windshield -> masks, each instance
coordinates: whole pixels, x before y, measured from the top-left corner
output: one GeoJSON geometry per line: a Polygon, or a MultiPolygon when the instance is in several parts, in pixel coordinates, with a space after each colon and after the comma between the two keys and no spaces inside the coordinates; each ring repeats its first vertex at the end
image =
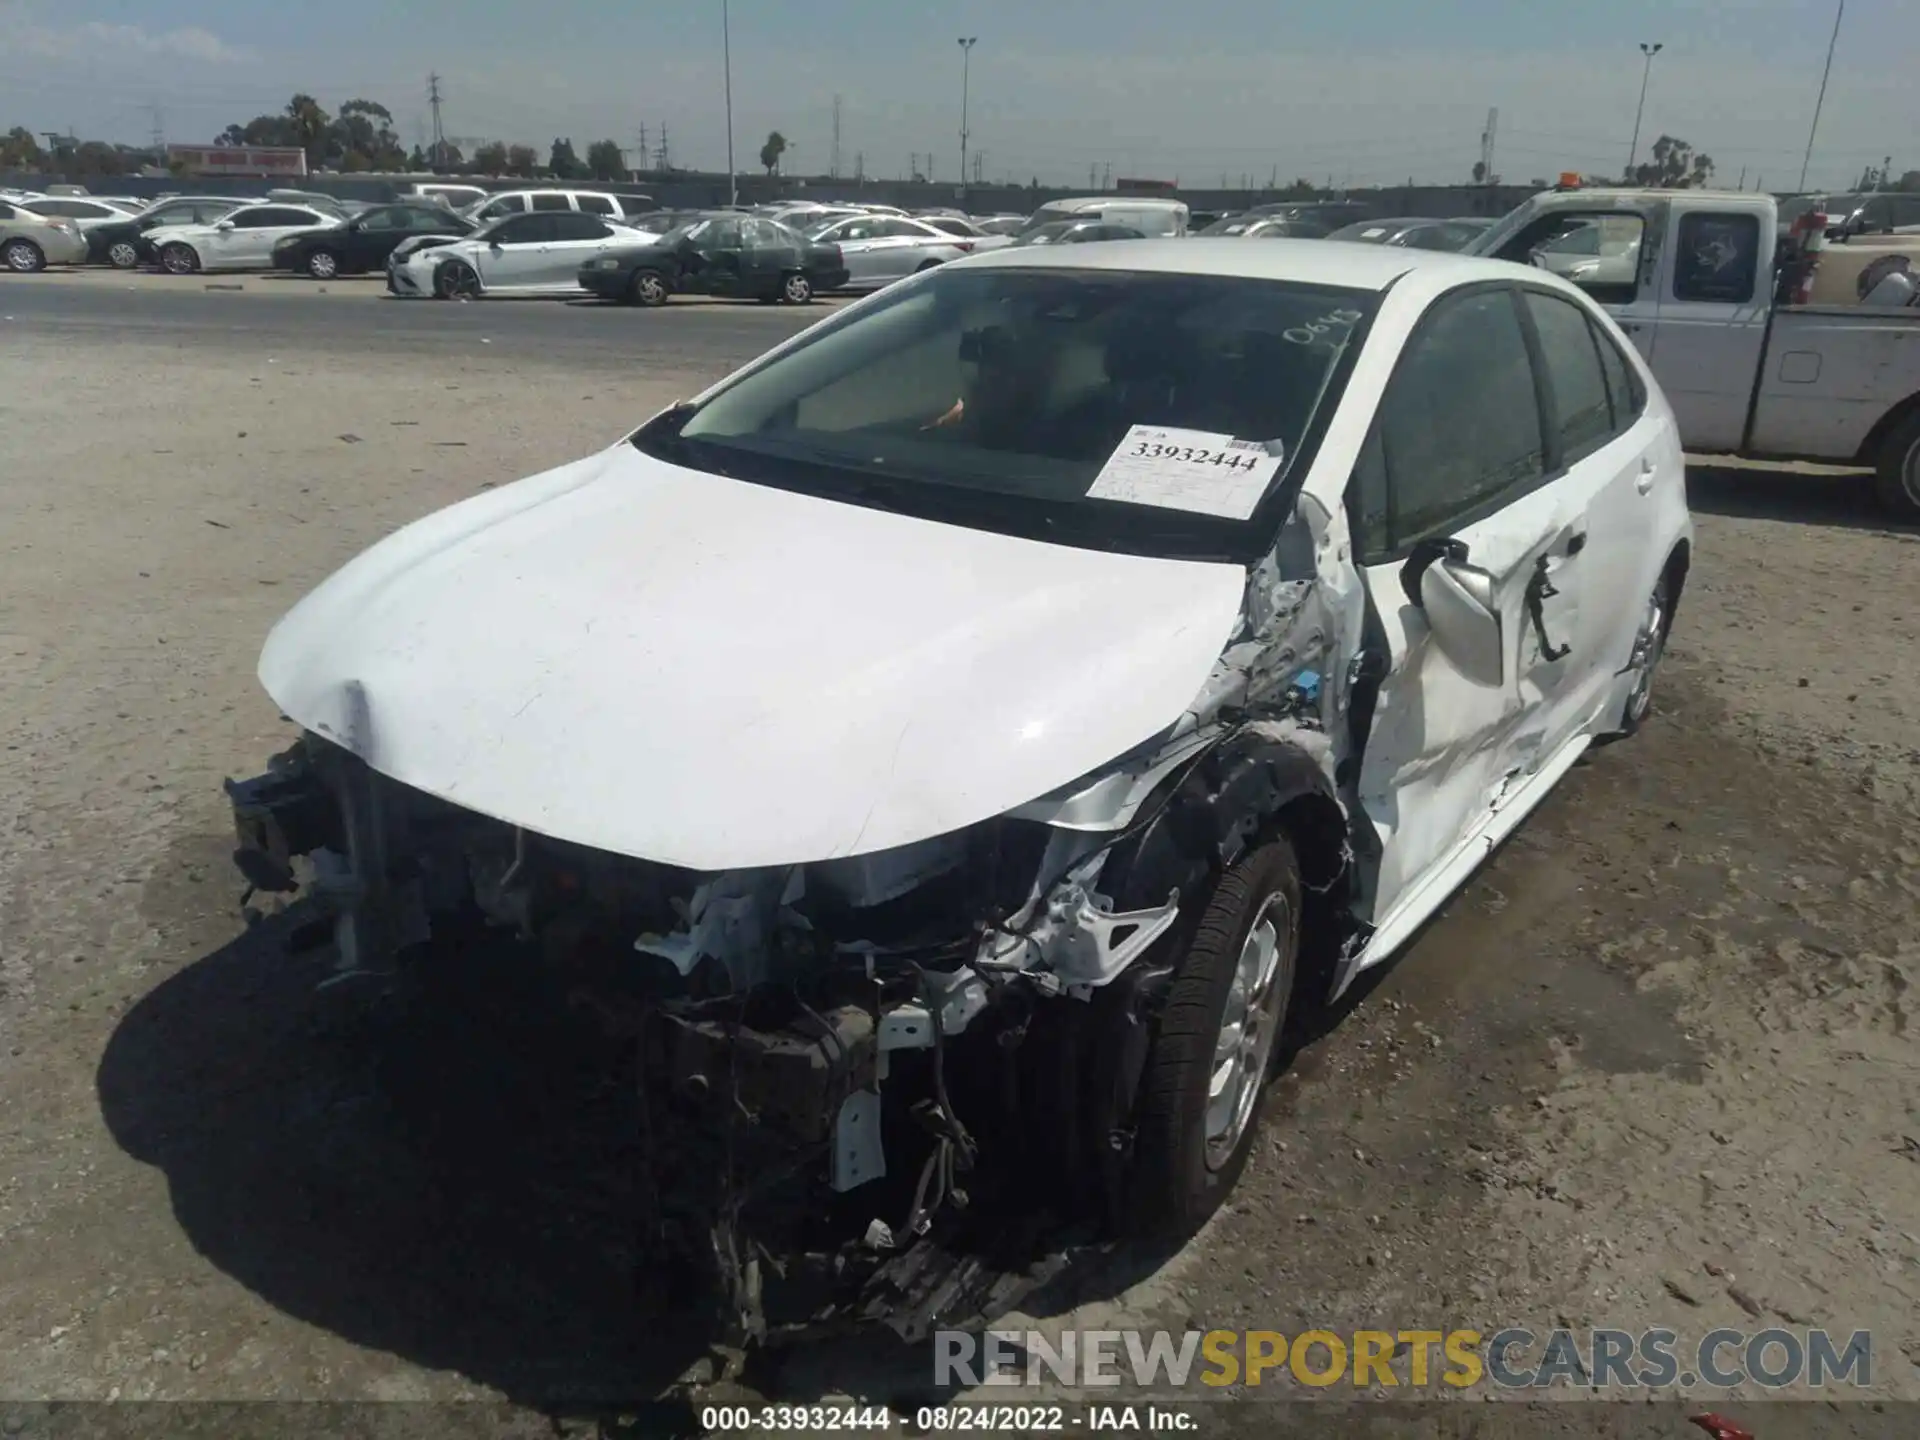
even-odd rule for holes
{"type": "Polygon", "coordinates": [[[1375,293],[1227,276],[989,267],[929,273],[812,330],[796,347],[734,379],[691,413],[641,431],[635,445],[674,463],[742,479],[1013,533],[1148,554],[1253,557],[1272,537],[1255,513],[1303,474],[1322,423],[1345,382],[1346,360],[1377,299],[1375,293]]]}

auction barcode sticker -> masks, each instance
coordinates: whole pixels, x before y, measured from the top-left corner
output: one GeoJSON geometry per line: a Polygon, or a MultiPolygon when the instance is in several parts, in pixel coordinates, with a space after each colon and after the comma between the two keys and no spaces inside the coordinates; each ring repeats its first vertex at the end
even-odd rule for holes
{"type": "Polygon", "coordinates": [[[1237,439],[1229,435],[1180,428],[1134,425],[1112,453],[1087,492],[1088,497],[1241,520],[1249,518],[1268,489],[1285,456],[1281,443],[1237,439]]]}

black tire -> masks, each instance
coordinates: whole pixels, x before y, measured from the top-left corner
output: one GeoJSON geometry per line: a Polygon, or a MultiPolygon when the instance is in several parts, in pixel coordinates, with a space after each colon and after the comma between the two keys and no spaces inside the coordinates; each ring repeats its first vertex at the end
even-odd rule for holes
{"type": "Polygon", "coordinates": [[[814,298],[814,289],[810,278],[802,272],[793,272],[784,277],[779,298],[786,303],[800,305],[811,304],[814,298]]]}
{"type": "Polygon", "coordinates": [[[1874,487],[1879,504],[1892,516],[1908,522],[1920,522],[1920,410],[1916,410],[1893,428],[1883,440],[1878,454],[1874,487]]]}
{"type": "Polygon", "coordinates": [[[7,269],[15,273],[36,273],[46,268],[45,255],[39,246],[30,240],[17,238],[7,243],[4,250],[4,260],[7,269]]]}
{"type": "Polygon", "coordinates": [[[1278,1038],[1284,1028],[1299,952],[1302,907],[1299,868],[1291,843],[1279,837],[1246,854],[1220,877],[1188,940],[1160,1016],[1142,1080],[1127,1228],[1137,1234],[1186,1234],[1198,1228],[1232,1191],[1250,1152],[1278,1038]],[[1253,1090],[1230,1145],[1208,1138],[1209,1091],[1225,1013],[1252,931],[1263,918],[1273,921],[1278,954],[1263,992],[1267,997],[1257,1063],[1247,1068],[1253,1090]]]}
{"type": "Polygon", "coordinates": [[[137,248],[131,240],[122,240],[109,243],[104,259],[116,269],[129,270],[136,268],[140,262],[137,248]]]}
{"type": "Polygon", "coordinates": [[[436,298],[451,299],[476,296],[481,293],[477,273],[464,261],[453,259],[442,262],[434,272],[433,288],[436,298]]]}
{"type": "Polygon", "coordinates": [[[671,289],[661,272],[649,269],[636,270],[629,284],[626,294],[627,303],[650,308],[664,306],[670,298],[671,289]]]}
{"type": "Polygon", "coordinates": [[[189,275],[201,269],[198,255],[189,245],[182,243],[166,244],[157,257],[162,268],[172,275],[189,275]]]}
{"type": "Polygon", "coordinates": [[[335,279],[342,273],[338,256],[324,248],[316,248],[305,257],[302,267],[312,279],[324,281],[335,279]]]}

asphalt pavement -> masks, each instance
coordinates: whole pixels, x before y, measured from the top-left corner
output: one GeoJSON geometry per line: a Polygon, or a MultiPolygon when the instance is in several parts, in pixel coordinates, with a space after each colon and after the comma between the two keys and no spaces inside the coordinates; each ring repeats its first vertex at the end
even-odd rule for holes
{"type": "Polygon", "coordinates": [[[832,312],[834,301],[800,307],[682,297],[659,309],[636,309],[588,300],[510,299],[452,302],[392,298],[378,279],[355,279],[320,285],[302,278],[250,275],[178,277],[78,270],[29,276],[0,275],[0,345],[21,333],[57,340],[140,340],[300,353],[312,351],[446,354],[484,345],[535,361],[703,371],[733,368],[832,312]]]}

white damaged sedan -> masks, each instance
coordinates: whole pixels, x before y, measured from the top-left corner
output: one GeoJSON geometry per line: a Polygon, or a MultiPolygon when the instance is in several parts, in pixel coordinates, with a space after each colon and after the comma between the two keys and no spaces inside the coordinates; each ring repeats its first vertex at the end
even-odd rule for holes
{"type": "Polygon", "coordinates": [[[262,777],[230,785],[247,880],[330,908],[342,968],[380,969],[490,925],[532,941],[556,967],[589,956],[637,1020],[649,1162],[648,1261],[750,1338],[881,1317],[911,1336],[1007,1305],[1011,1238],[1192,1229],[1224,1199],[1244,1164],[1285,1024],[1400,948],[1591,746],[1639,726],[1688,569],[1691,535],[1675,421],[1647,369],[1602,310],[1540,270],[1416,250],[1192,240],[995,251],[938,268],[838,313],[604,452],[447,509],[381,542],[322,584],[274,628],[259,666],[265,690],[305,733],[262,777]]]}

